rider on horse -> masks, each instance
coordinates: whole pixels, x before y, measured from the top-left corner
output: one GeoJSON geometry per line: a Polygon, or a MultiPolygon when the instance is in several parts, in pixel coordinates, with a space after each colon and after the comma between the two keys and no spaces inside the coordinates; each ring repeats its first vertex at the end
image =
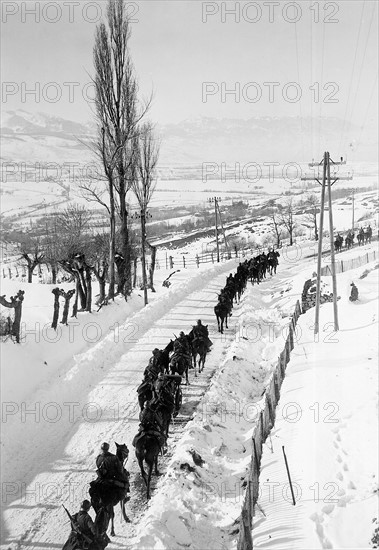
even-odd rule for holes
{"type": "Polygon", "coordinates": [[[147,401],[144,408],[140,414],[140,423],[138,432],[135,436],[132,443],[136,447],[136,442],[147,433],[155,436],[159,443],[162,449],[166,442],[166,438],[164,434],[164,429],[162,421],[159,416],[155,410],[154,405],[154,400],[149,402],[147,401]]]}
{"type": "Polygon", "coordinates": [[[187,357],[189,362],[191,362],[191,352],[190,345],[188,339],[188,337],[183,333],[185,332],[181,331],[178,338],[175,340],[174,345],[174,355],[178,354],[179,353],[187,357]]]}
{"type": "Polygon", "coordinates": [[[161,351],[157,348],[156,347],[153,351],[153,355],[150,359],[148,365],[145,370],[144,374],[147,375],[151,375],[151,377],[155,380],[160,372],[161,372],[161,368],[159,364],[159,358],[161,351]]]}
{"type": "Polygon", "coordinates": [[[111,483],[120,487],[128,487],[129,483],[129,473],[124,469],[123,465],[117,456],[109,452],[109,444],[105,442],[101,447],[102,452],[98,456],[96,459],[97,472],[98,476],[98,482],[106,482],[111,483]]]}
{"type": "Polygon", "coordinates": [[[209,338],[209,334],[207,326],[202,325],[202,323],[200,319],[199,318],[196,325],[194,325],[189,335],[193,339],[197,338],[204,339],[206,342],[208,346],[207,352],[209,352],[211,347],[213,344],[211,340],[209,338]]]}

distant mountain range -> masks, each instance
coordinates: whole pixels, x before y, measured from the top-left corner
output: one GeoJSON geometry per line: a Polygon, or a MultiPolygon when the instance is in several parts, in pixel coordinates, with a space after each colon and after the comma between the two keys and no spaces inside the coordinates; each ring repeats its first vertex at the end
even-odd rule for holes
{"type": "MultiPolygon", "coordinates": [[[[318,129],[319,120],[308,118],[302,120],[298,117],[262,117],[245,120],[239,119],[219,119],[207,117],[196,117],[179,123],[157,126],[157,132],[161,139],[160,165],[174,167],[200,165],[204,162],[225,162],[229,164],[253,162],[308,162],[310,158],[303,158],[307,153],[310,143],[311,127],[318,129]]],[[[95,123],[85,124],[41,113],[35,114],[22,110],[3,112],[1,120],[1,160],[30,163],[41,162],[79,162],[83,164],[92,160],[91,153],[85,145],[95,134],[95,123]]],[[[351,160],[368,161],[376,162],[377,157],[377,146],[375,130],[369,141],[363,142],[357,147],[356,142],[360,134],[360,128],[352,126],[349,132],[352,140],[348,151],[338,152],[338,155],[348,154],[351,160]]],[[[343,129],[343,121],[337,118],[322,119],[323,143],[336,143],[343,129]]]]}

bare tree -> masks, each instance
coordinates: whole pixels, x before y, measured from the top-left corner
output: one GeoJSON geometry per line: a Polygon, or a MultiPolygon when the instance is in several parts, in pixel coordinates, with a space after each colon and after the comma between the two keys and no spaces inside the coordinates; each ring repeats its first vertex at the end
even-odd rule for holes
{"type": "Polygon", "coordinates": [[[281,223],[280,218],[279,209],[277,208],[272,208],[269,213],[270,223],[271,226],[275,235],[277,248],[281,247],[280,246],[281,238],[283,231],[283,227],[279,224],[281,223]]]}
{"type": "Polygon", "coordinates": [[[294,205],[292,197],[288,197],[285,202],[280,212],[280,220],[287,230],[289,235],[290,243],[288,244],[293,245],[293,240],[294,232],[296,225],[294,218],[294,205]]]}
{"type": "Polygon", "coordinates": [[[32,283],[32,278],[35,268],[43,263],[45,258],[45,254],[43,245],[40,238],[27,233],[27,234],[20,235],[19,240],[18,246],[18,250],[21,256],[19,259],[22,263],[24,261],[26,264],[28,275],[28,283],[32,283]]]}
{"type": "MultiPolygon", "coordinates": [[[[146,123],[141,126],[140,134],[134,141],[134,150],[136,158],[135,166],[136,170],[136,176],[132,184],[132,189],[135,194],[140,208],[141,224],[142,269],[145,305],[148,303],[147,296],[146,263],[145,255],[146,245],[146,216],[147,208],[155,189],[156,181],[156,168],[159,156],[159,145],[154,137],[153,127],[151,123],[146,123]]],[[[152,262],[153,266],[150,270],[150,288],[154,291],[153,282],[153,277],[156,251],[152,245],[148,246],[153,249],[152,254],[152,262]]]]}
{"type": "Polygon", "coordinates": [[[318,226],[317,219],[320,211],[320,207],[319,200],[315,194],[311,194],[303,203],[306,210],[306,212],[303,216],[304,221],[312,227],[314,232],[315,240],[318,241],[318,226]]]}
{"type": "MultiPolygon", "coordinates": [[[[133,177],[133,140],[136,135],[139,122],[148,109],[149,103],[141,107],[137,98],[138,87],[128,47],[131,30],[127,6],[124,0],[108,0],[107,15],[107,24],[101,23],[96,30],[94,53],[95,76],[94,81],[96,94],[95,99],[96,116],[98,129],[98,137],[93,147],[102,164],[107,183],[107,188],[109,195],[110,239],[109,272],[110,282],[109,295],[113,297],[114,291],[115,227],[115,211],[119,215],[121,227],[122,245],[121,253],[124,259],[125,272],[122,284],[125,297],[131,292],[130,252],[128,226],[128,213],[126,195],[131,185],[133,177]]],[[[105,204],[101,197],[92,188],[91,194],[105,204]]]]}

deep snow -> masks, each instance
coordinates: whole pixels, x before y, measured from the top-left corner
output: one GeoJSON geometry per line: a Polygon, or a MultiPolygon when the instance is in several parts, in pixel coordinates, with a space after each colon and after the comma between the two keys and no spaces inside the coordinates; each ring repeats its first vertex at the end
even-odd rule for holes
{"type": "MultiPolygon", "coordinates": [[[[3,548],[60,548],[70,530],[59,506],[63,501],[72,511],[86,495],[88,483],[94,476],[94,460],[102,440],[130,443],[138,425],[135,391],[153,347],[163,347],[179,329],[188,330],[199,316],[209,325],[215,345],[207,360],[204,379],[194,382],[185,393],[185,406],[192,410],[203,392],[212,384],[197,407],[197,412],[182,434],[173,436],[165,476],[160,479],[149,507],[145,506],[142,486],[132,452],[128,463],[135,483],[130,505],[132,510],[140,508],[131,526],[120,525],[120,514],[116,515],[116,537],[108,549],[145,548],[232,548],[236,545],[238,521],[243,499],[244,480],[251,453],[250,439],[264,386],[284,344],[283,330],[305,283],[315,268],[315,258],[304,258],[309,252],[309,243],[283,253],[277,276],[259,286],[249,287],[240,306],[235,308],[230,328],[222,338],[217,335],[213,313],[217,290],[224,284],[226,275],[237,267],[235,259],[219,266],[208,264],[176,274],[171,289],[160,288],[147,308],[141,309],[142,298],[137,296],[128,304],[113,304],[95,319],[104,327],[118,319],[120,324],[119,338],[115,338],[115,330],[103,331],[101,339],[92,345],[82,341],[74,355],[66,340],[54,345],[61,364],[47,376],[37,391],[26,371],[20,388],[10,390],[11,399],[3,392],[3,400],[14,402],[3,411],[2,449],[3,489],[3,548]],[[198,467],[189,451],[196,451],[204,462],[198,467]],[[32,407],[35,414],[26,413],[32,407]]],[[[351,524],[351,514],[357,514],[356,500],[370,493],[369,508],[359,506],[360,524],[367,540],[372,534],[367,523],[372,521],[373,463],[359,461],[355,452],[377,456],[374,441],[362,438],[359,432],[376,406],[374,366],[377,358],[373,350],[366,362],[367,346],[375,342],[372,331],[377,329],[370,316],[378,302],[375,269],[362,281],[358,278],[365,268],[339,276],[341,344],[314,343],[312,331],[305,327],[287,367],[290,401],[297,401],[305,412],[303,430],[294,439],[294,448],[284,439],[292,470],[306,463],[305,475],[312,477],[309,483],[330,481],[339,473],[343,476],[343,494],[338,495],[342,504],[332,508],[309,500],[305,506],[292,507],[282,499],[271,509],[267,502],[260,503],[267,517],[263,522],[258,512],[254,522],[253,540],[263,548],[282,548],[283,537],[279,529],[285,529],[285,548],[305,548],[300,540],[322,549],[328,541],[337,548],[346,542],[362,544],[363,536],[357,528],[338,535],[340,526],[351,524]],[[314,409],[308,410],[315,401],[320,403],[319,415],[328,414],[321,406],[334,400],[342,409],[338,432],[322,432],[318,455],[304,456],[304,449],[311,449],[314,409]],[[352,305],[347,299],[351,277],[357,282],[362,302],[352,305]],[[344,357],[352,365],[326,369],[324,363],[344,357]],[[354,363],[369,365],[366,376],[358,376],[354,363]],[[316,366],[331,373],[331,378],[317,377],[316,366]],[[305,373],[300,385],[295,375],[298,371],[305,373]],[[298,537],[298,524],[304,525],[302,539],[298,537]],[[310,476],[317,464],[319,478],[310,476]],[[311,392],[304,395],[298,394],[301,387],[311,392]],[[366,406],[363,402],[363,395],[369,395],[366,406]],[[353,412],[354,422],[346,417],[353,412]]],[[[32,342],[17,347],[9,341],[2,347],[12,360],[32,358],[32,342]]],[[[327,303],[321,310],[322,337],[333,338],[330,322],[331,307],[327,303]]],[[[284,483],[277,471],[282,459],[269,451],[268,463],[275,460],[269,479],[284,483]]],[[[279,435],[284,431],[278,423],[271,438],[274,451],[281,450],[279,435]]],[[[41,360],[49,345],[42,341],[35,349],[41,360]]],[[[301,320],[300,327],[313,321],[311,309],[301,320]]],[[[343,255],[350,258],[363,252],[356,248],[343,255]]],[[[12,375],[10,361],[7,367],[9,389],[12,375]]],[[[41,321],[49,320],[50,306],[41,321]]],[[[292,430],[301,424],[285,423],[292,430]]],[[[80,322],[84,324],[89,321],[84,315],[80,322]]]]}

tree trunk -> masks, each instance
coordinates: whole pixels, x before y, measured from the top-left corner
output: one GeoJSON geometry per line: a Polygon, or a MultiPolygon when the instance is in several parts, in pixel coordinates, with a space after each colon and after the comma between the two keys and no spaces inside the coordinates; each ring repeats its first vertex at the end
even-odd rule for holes
{"type": "Polygon", "coordinates": [[[51,291],[54,295],[54,308],[53,319],[51,327],[55,330],[57,329],[58,320],[59,316],[59,312],[60,306],[59,302],[60,292],[59,288],[56,288],[51,291]]]}
{"type": "Polygon", "coordinates": [[[82,268],[76,271],[76,272],[79,285],[78,288],[80,302],[81,306],[81,310],[86,310],[87,298],[86,285],[84,277],[84,269],[82,268]]]}
{"type": "Polygon", "coordinates": [[[52,284],[56,284],[57,276],[57,269],[55,265],[51,265],[52,277],[52,284]]]}
{"type": "Polygon", "coordinates": [[[115,243],[116,233],[115,210],[115,203],[114,196],[113,181],[109,186],[110,212],[110,236],[109,259],[109,277],[108,298],[114,299],[115,291],[115,243]]]}
{"type": "Polygon", "coordinates": [[[154,276],[156,261],[156,246],[151,245],[147,240],[146,243],[147,245],[151,251],[151,261],[149,267],[149,288],[150,288],[152,292],[156,292],[154,286],[154,276]]]}
{"type": "Polygon", "coordinates": [[[65,301],[61,324],[67,325],[68,323],[67,322],[69,310],[69,303],[71,298],[74,294],[76,290],[71,290],[67,292],[63,291],[65,290],[60,290],[60,293],[62,297],[63,297],[65,301]]]}
{"type": "Polygon", "coordinates": [[[80,285],[79,280],[76,276],[76,294],[71,317],[77,318],[78,304],[79,293],[80,285]]]}
{"type": "Polygon", "coordinates": [[[133,288],[137,287],[136,286],[137,274],[137,269],[138,257],[134,258],[134,265],[133,282],[133,288]]]}
{"type": "Polygon", "coordinates": [[[92,285],[91,274],[91,270],[89,266],[86,266],[85,271],[86,292],[86,306],[85,310],[88,312],[91,312],[92,298],[92,285]]]}
{"type": "Polygon", "coordinates": [[[28,283],[32,283],[32,277],[34,270],[34,266],[33,264],[29,264],[27,265],[28,275],[28,283]]]}
{"type": "Polygon", "coordinates": [[[17,303],[15,307],[15,316],[14,321],[12,327],[12,333],[16,338],[16,342],[20,344],[20,328],[22,312],[22,303],[23,297],[22,300],[18,302],[17,303]]]}

